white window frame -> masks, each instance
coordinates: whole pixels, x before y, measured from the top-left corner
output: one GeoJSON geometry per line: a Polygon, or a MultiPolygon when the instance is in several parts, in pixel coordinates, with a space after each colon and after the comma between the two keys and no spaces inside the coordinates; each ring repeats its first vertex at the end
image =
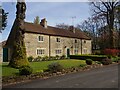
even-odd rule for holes
{"type": "Polygon", "coordinates": [[[74,54],[78,54],[78,48],[74,48],[74,54]]]}
{"type": "Polygon", "coordinates": [[[56,49],[55,48],[55,53],[56,55],[60,55],[62,53],[62,49],[60,48],[56,49]]]}
{"type": "Polygon", "coordinates": [[[85,55],[86,54],[87,54],[88,51],[87,48],[84,48],[83,50],[85,55]]]}
{"type": "Polygon", "coordinates": [[[36,49],[36,55],[45,55],[45,51],[47,50],[45,48],[38,48],[36,49]],[[45,50],[43,52],[41,51],[41,53],[38,53],[38,50],[45,50]],[[44,53],[43,53],[44,52],[44,53]]]}
{"type": "Polygon", "coordinates": [[[57,44],[58,43],[62,42],[61,41],[61,40],[58,36],[56,39],[57,44]],[[58,41],[57,42],[57,40],[58,40],[58,41]]]}
{"type": "Polygon", "coordinates": [[[44,36],[43,35],[39,35],[38,38],[38,42],[44,42],[44,36]],[[42,39],[39,38],[42,37],[42,39]]]}

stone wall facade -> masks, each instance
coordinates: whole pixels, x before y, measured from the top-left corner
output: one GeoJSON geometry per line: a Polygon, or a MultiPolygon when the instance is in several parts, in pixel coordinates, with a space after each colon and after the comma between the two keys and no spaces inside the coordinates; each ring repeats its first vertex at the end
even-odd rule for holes
{"type": "Polygon", "coordinates": [[[26,33],[25,34],[25,42],[27,55],[28,57],[31,56],[35,57],[40,56],[42,57],[47,56],[55,56],[57,55],[59,56],[66,55],[67,57],[68,51],[70,55],[81,54],[91,54],[91,40],[86,40],[74,38],[65,37],[57,36],[53,36],[40,34],[26,33]],[[43,37],[43,41],[39,41],[39,36],[42,36],[43,37]],[[42,49],[44,53],[40,53],[42,52],[42,49]],[[40,49],[39,53],[37,50],[39,50],[40,49]]]}

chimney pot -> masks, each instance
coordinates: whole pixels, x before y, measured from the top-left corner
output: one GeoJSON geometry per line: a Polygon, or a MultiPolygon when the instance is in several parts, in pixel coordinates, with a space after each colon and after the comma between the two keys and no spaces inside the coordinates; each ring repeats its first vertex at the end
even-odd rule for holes
{"type": "Polygon", "coordinates": [[[45,28],[47,28],[47,23],[46,18],[45,18],[41,20],[40,25],[41,25],[45,28]]]}
{"type": "Polygon", "coordinates": [[[71,32],[75,33],[75,30],[74,26],[70,26],[69,29],[71,32]]]}

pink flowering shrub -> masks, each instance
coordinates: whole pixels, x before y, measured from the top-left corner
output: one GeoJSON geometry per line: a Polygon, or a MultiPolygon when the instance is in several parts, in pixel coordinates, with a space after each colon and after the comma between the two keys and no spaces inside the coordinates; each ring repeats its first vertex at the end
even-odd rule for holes
{"type": "Polygon", "coordinates": [[[116,49],[105,49],[104,51],[103,49],[103,54],[113,56],[117,56],[118,55],[120,51],[116,49]]]}

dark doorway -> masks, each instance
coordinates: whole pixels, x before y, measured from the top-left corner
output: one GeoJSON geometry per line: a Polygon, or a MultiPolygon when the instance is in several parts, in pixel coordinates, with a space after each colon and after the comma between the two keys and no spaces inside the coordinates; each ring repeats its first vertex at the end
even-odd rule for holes
{"type": "Polygon", "coordinates": [[[67,52],[67,57],[70,57],[70,49],[68,47],[67,52]]]}
{"type": "Polygon", "coordinates": [[[8,62],[8,48],[3,48],[3,62],[8,62]]]}

